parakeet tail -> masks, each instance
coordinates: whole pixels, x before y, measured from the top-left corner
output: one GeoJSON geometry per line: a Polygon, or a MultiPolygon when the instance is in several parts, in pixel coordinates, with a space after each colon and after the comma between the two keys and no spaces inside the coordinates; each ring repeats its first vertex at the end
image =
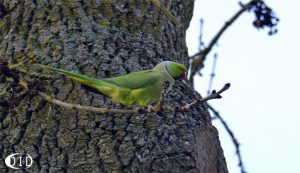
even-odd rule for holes
{"type": "Polygon", "coordinates": [[[44,69],[46,69],[50,70],[55,71],[66,76],[75,80],[85,85],[87,85],[93,87],[96,85],[99,85],[101,82],[101,80],[99,80],[83,75],[79,74],[64,70],[56,68],[53,68],[53,67],[40,64],[35,64],[32,66],[44,69]]]}

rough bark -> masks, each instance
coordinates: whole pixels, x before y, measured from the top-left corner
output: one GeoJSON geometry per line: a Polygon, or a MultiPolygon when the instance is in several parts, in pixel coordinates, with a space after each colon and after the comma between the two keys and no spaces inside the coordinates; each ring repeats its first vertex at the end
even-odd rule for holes
{"type": "MultiPolygon", "coordinates": [[[[220,144],[217,131],[212,125],[210,116],[205,105],[200,105],[185,113],[177,112],[162,112],[150,114],[100,114],[71,110],[52,105],[38,96],[25,91],[22,87],[18,86],[10,90],[7,83],[0,83],[1,89],[7,91],[1,95],[0,120],[0,172],[14,172],[5,165],[4,160],[7,155],[18,152],[30,154],[34,160],[33,166],[25,171],[32,172],[198,172],[204,173],[227,172],[226,164],[220,144]]],[[[1,59],[10,63],[17,63],[26,59],[31,63],[42,63],[99,78],[115,76],[149,68],[164,60],[171,60],[187,64],[188,57],[185,39],[185,33],[192,15],[194,1],[165,0],[163,4],[183,23],[182,27],[178,27],[148,1],[132,0],[81,0],[76,1],[28,0],[22,1],[0,0],[0,55],[1,59]]],[[[55,73],[49,73],[57,78],[50,80],[39,80],[39,84],[44,86],[46,92],[63,101],[85,105],[89,105],[101,107],[123,107],[107,98],[87,91],[81,88],[80,84],[55,73]]],[[[166,104],[173,104],[182,105],[200,97],[188,83],[176,82],[175,87],[166,99],[166,104]]],[[[36,79],[23,73],[24,78],[31,84],[36,79]]]]}

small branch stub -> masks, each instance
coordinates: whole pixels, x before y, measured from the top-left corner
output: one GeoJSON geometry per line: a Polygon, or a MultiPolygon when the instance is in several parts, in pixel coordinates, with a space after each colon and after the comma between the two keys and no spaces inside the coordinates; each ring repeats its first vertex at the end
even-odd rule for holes
{"type": "Polygon", "coordinates": [[[193,106],[199,103],[213,99],[219,99],[223,97],[220,94],[229,89],[231,85],[230,83],[226,83],[223,87],[223,88],[216,92],[216,90],[213,90],[211,94],[206,97],[202,98],[203,99],[193,101],[193,102],[182,107],[182,110],[187,110],[191,108],[193,106]]]}

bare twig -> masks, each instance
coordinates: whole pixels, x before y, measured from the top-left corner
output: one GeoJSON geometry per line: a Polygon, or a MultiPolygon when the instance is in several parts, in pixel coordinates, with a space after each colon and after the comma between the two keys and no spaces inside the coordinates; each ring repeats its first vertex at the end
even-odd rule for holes
{"type": "Polygon", "coordinates": [[[242,173],[246,173],[244,165],[242,160],[241,153],[239,147],[240,145],[237,139],[234,135],[232,131],[224,120],[220,115],[218,111],[215,110],[212,106],[208,104],[208,107],[221,122],[224,127],[230,136],[234,144],[236,149],[236,153],[239,161],[238,165],[239,165],[241,172],[242,173]]]}
{"type": "Polygon", "coordinates": [[[56,99],[42,92],[38,92],[38,93],[41,97],[47,101],[56,105],[58,105],[67,108],[71,109],[75,109],[84,111],[100,113],[109,113],[107,112],[114,113],[139,113],[139,110],[133,110],[115,109],[105,108],[101,108],[90,106],[84,106],[77,104],[73,104],[64,102],[56,99]]]}
{"type": "Polygon", "coordinates": [[[217,54],[215,53],[214,57],[212,70],[210,76],[209,84],[207,92],[207,94],[209,94],[211,90],[214,77],[215,77],[215,71],[217,59],[217,54]]]}
{"type": "Polygon", "coordinates": [[[159,103],[159,108],[160,110],[163,109],[164,101],[167,95],[169,86],[170,86],[170,83],[167,81],[165,82],[163,88],[164,86],[162,93],[161,92],[161,97],[159,103]]]}
{"type": "MultiPolygon", "coordinates": [[[[147,108],[126,109],[121,109],[105,108],[101,108],[90,106],[84,106],[77,104],[67,103],[56,99],[42,92],[38,92],[38,93],[42,98],[51,103],[63,107],[71,109],[76,109],[76,110],[92,112],[101,113],[142,113],[153,112],[157,112],[157,109],[153,109],[151,106],[147,108]]],[[[216,92],[215,90],[208,96],[199,100],[196,100],[191,103],[181,107],[175,107],[166,105],[166,106],[161,105],[162,109],[168,111],[185,111],[189,110],[192,106],[194,106],[199,103],[209,100],[213,99],[217,99],[222,98],[220,94],[227,90],[230,86],[229,82],[228,84],[227,82],[222,89],[216,92]]]]}
{"type": "MultiPolygon", "coordinates": [[[[77,104],[67,103],[54,98],[42,92],[38,92],[38,96],[39,95],[44,99],[50,103],[63,107],[70,109],[75,109],[81,111],[93,112],[100,113],[121,113],[125,114],[136,113],[140,113],[155,112],[158,111],[151,106],[150,106],[147,108],[141,108],[137,107],[136,109],[122,109],[106,108],[102,108],[90,106],[84,106],[77,104]]],[[[164,106],[163,109],[170,111],[174,111],[177,110],[176,108],[168,106],[164,106]]]]}
{"type": "Polygon", "coordinates": [[[203,33],[204,21],[201,17],[200,22],[200,28],[199,43],[199,51],[203,50],[204,46],[205,47],[202,37],[203,39],[203,33]]]}
{"type": "Polygon", "coordinates": [[[8,65],[9,69],[13,70],[20,67],[21,66],[29,60],[27,59],[26,59],[22,61],[17,64],[8,65]]]}
{"type": "MultiPolygon", "coordinates": [[[[106,108],[102,108],[90,106],[84,106],[77,104],[67,103],[56,99],[42,92],[38,92],[38,96],[39,95],[44,99],[50,103],[63,107],[70,109],[75,109],[81,111],[93,112],[100,113],[119,113],[123,114],[140,113],[155,112],[158,111],[151,106],[150,106],[147,108],[126,109],[122,109],[106,108]]],[[[170,111],[174,111],[177,110],[176,108],[168,106],[164,106],[163,109],[170,111]]]]}
{"type": "Polygon", "coordinates": [[[202,50],[188,58],[193,59],[191,65],[191,69],[190,81],[194,81],[192,79],[196,72],[203,67],[203,63],[205,59],[207,54],[209,53],[212,48],[217,42],[226,29],[245,11],[250,9],[253,2],[258,0],[252,0],[245,5],[244,5],[240,3],[241,7],[241,9],[236,13],[227,21],[210,42],[208,46],[203,50],[202,50]]]}
{"type": "Polygon", "coordinates": [[[0,75],[5,76],[7,79],[7,75],[8,77],[12,77],[14,80],[19,81],[20,74],[19,73],[22,73],[38,78],[43,79],[56,79],[59,77],[55,77],[51,75],[43,74],[35,72],[31,72],[26,70],[21,67],[23,64],[27,62],[27,60],[25,60],[17,64],[9,64],[5,62],[0,62],[0,75]],[[20,72],[18,73],[16,72],[20,72]]]}
{"type": "Polygon", "coordinates": [[[181,108],[183,109],[181,110],[187,110],[191,108],[193,106],[199,103],[213,99],[218,99],[222,98],[220,94],[229,89],[230,85],[230,83],[228,83],[224,85],[223,88],[216,92],[216,90],[213,90],[211,94],[206,97],[203,98],[199,100],[196,100],[189,104],[187,104],[181,108]]]}
{"type": "MultiPolygon", "coordinates": [[[[203,33],[204,21],[201,17],[200,22],[200,28],[199,41],[199,45],[198,49],[200,53],[204,48],[205,50],[205,45],[202,38],[203,38],[203,33]]],[[[190,81],[193,85],[193,76],[192,78],[190,71],[188,74],[189,83],[190,81]]],[[[189,58],[189,70],[193,62],[193,59],[189,58]]],[[[202,76],[201,72],[199,70],[198,72],[199,76],[202,76]]]]}
{"type": "Polygon", "coordinates": [[[170,19],[175,23],[178,28],[179,26],[180,28],[181,24],[175,16],[159,1],[161,0],[151,0],[152,3],[158,8],[170,19]]]}
{"type": "Polygon", "coordinates": [[[47,119],[49,119],[52,109],[52,106],[49,106],[48,112],[47,115],[47,119]]]}

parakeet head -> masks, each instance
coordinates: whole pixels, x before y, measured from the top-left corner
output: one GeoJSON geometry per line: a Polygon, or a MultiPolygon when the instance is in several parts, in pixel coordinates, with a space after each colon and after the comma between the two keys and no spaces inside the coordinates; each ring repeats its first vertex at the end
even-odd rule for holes
{"type": "Polygon", "coordinates": [[[165,67],[168,72],[175,80],[179,79],[183,79],[182,80],[186,78],[187,68],[186,69],[185,65],[170,61],[165,61],[163,62],[165,67]]]}

